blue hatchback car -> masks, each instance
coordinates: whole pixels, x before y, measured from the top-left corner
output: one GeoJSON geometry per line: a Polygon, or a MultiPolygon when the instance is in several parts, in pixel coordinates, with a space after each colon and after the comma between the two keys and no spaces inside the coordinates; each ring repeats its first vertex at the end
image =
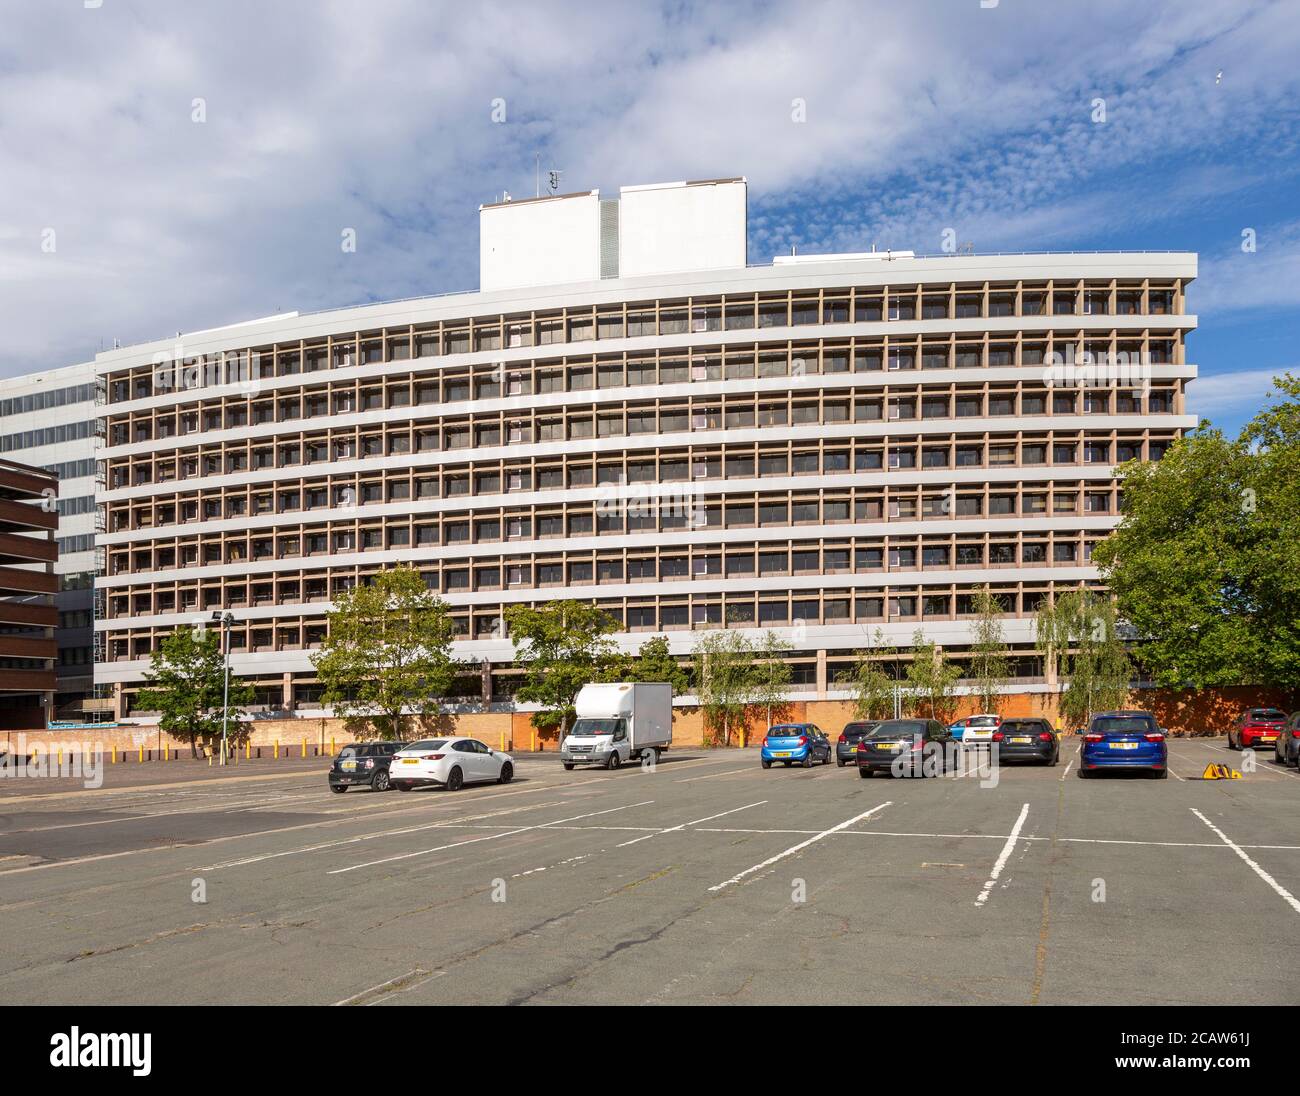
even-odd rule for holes
{"type": "Polygon", "coordinates": [[[775,760],[787,766],[797,763],[809,768],[817,760],[826,765],[831,760],[832,746],[828,736],[815,725],[810,723],[777,725],[770,727],[763,741],[760,756],[762,768],[769,769],[775,760]]]}
{"type": "Polygon", "coordinates": [[[1079,778],[1088,778],[1101,771],[1113,769],[1145,770],[1157,778],[1166,778],[1168,773],[1168,753],[1165,733],[1150,713],[1138,711],[1111,711],[1094,714],[1085,733],[1079,759],[1079,778]]]}

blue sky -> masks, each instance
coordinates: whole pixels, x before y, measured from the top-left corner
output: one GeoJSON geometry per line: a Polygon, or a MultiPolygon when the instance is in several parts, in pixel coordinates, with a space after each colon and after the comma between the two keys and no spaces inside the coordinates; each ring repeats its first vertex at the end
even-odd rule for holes
{"type": "Polygon", "coordinates": [[[1262,403],[1274,373],[1300,369],[1300,65],[1300,2],[1188,2],[957,0],[873,3],[463,4],[409,0],[162,3],[144,0],[64,0],[37,5],[0,0],[0,317],[8,337],[0,348],[0,376],[86,360],[113,340],[138,341],[271,313],[476,288],[478,203],[533,192],[535,159],[563,170],[563,190],[744,174],[750,181],[750,257],[883,246],[937,252],[946,228],[978,250],[1185,249],[1201,253],[1201,275],[1190,296],[1201,326],[1189,345],[1203,377],[1190,387],[1193,410],[1232,432],[1262,403]],[[342,252],[340,234],[355,229],[357,251],[342,252]],[[1255,251],[1242,251],[1242,231],[1254,230],[1255,251]]]}

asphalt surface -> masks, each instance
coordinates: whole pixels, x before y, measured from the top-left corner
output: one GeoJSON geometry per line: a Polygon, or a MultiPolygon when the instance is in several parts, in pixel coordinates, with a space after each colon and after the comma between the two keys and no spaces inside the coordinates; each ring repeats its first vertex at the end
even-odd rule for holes
{"type": "Polygon", "coordinates": [[[320,760],[253,763],[225,772],[194,764],[119,766],[93,791],[65,779],[0,781],[0,1001],[20,1003],[785,1003],[1244,1003],[1300,1003],[1300,776],[1257,755],[1257,770],[1236,781],[1197,781],[1207,762],[1242,763],[1214,740],[1174,741],[1170,779],[1076,778],[1077,739],[1066,740],[1058,767],[1003,766],[994,785],[978,776],[860,780],[851,768],[759,769],[756,751],[672,752],[652,771],[563,771],[554,756],[519,756],[515,783],[444,791],[330,793],[320,760]]]}

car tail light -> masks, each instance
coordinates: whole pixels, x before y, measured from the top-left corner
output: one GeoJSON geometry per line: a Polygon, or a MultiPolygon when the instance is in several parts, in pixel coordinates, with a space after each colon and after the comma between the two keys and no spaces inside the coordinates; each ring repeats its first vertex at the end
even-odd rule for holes
{"type": "Polygon", "coordinates": [[[1038,737],[1040,741],[1047,742],[1052,741],[1053,735],[1047,732],[1041,732],[1038,737]]]}
{"type": "Polygon", "coordinates": [[[446,755],[442,753],[432,753],[434,754],[421,755],[421,759],[428,761],[435,761],[443,759],[446,755]]]}
{"type": "Polygon", "coordinates": [[[1087,733],[1085,736],[1085,741],[1091,743],[1095,743],[1103,741],[1104,736],[1096,733],[1087,733]]]}
{"type": "Polygon", "coordinates": [[[1001,730],[997,730],[991,735],[991,740],[995,742],[1000,742],[1004,740],[1004,734],[1001,730]]]}
{"type": "Polygon", "coordinates": [[[843,744],[847,742],[846,736],[842,734],[838,738],[838,743],[843,744]]]}
{"type": "Polygon", "coordinates": [[[765,736],[762,743],[763,747],[767,747],[769,743],[768,744],[768,740],[767,736],[765,736]]]}
{"type": "Polygon", "coordinates": [[[806,745],[809,741],[807,737],[801,735],[799,739],[799,745],[802,746],[806,745]]]}
{"type": "Polygon", "coordinates": [[[1146,741],[1153,742],[1162,742],[1165,738],[1164,734],[1156,732],[1158,733],[1149,733],[1144,736],[1146,741]]]}

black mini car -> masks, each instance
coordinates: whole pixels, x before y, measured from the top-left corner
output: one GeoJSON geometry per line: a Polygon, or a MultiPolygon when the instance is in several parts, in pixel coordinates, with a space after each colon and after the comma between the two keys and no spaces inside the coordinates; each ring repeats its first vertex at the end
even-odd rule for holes
{"type": "Polygon", "coordinates": [[[333,760],[328,776],[329,786],[333,792],[344,793],[352,786],[365,785],[376,791],[385,791],[389,789],[389,769],[393,755],[406,744],[401,742],[375,742],[371,743],[356,743],[345,746],[333,760]]]}

